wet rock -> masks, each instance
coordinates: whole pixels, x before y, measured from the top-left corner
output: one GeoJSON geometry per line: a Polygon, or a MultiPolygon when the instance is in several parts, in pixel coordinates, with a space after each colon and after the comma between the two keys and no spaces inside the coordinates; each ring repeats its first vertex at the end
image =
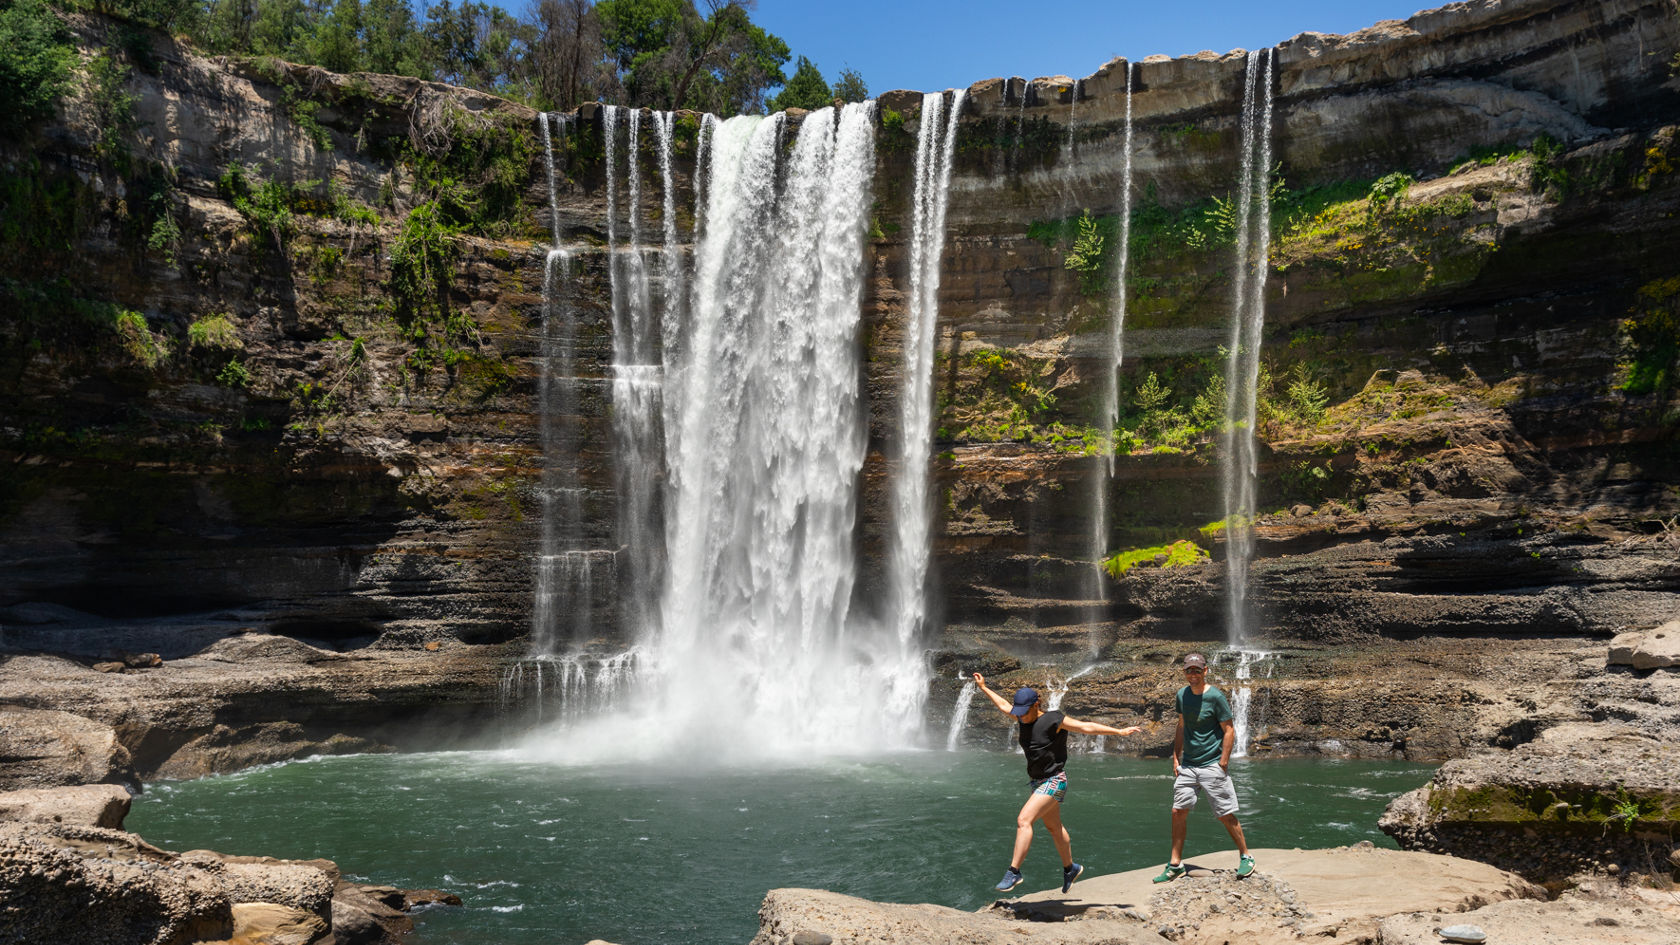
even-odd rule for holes
{"type": "Polygon", "coordinates": [[[413,929],[413,921],[402,909],[393,907],[380,898],[381,893],[396,893],[397,901],[401,903],[401,894],[390,887],[363,887],[340,879],[332,898],[332,932],[339,945],[394,945],[413,929]]]}
{"type": "Polygon", "coordinates": [[[462,906],[464,902],[459,895],[432,889],[404,890],[402,907],[404,911],[413,911],[415,908],[432,905],[462,906]]]}

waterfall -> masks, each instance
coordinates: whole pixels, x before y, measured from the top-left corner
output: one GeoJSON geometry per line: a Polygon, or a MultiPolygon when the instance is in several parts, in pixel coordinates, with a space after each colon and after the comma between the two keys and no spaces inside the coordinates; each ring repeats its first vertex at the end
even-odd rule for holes
{"type": "Polygon", "coordinates": [[[630,692],[636,676],[637,652],[633,649],[617,654],[597,657],[580,654],[542,655],[511,664],[502,677],[498,692],[500,709],[504,715],[522,710],[530,714],[535,722],[575,722],[587,716],[617,708],[630,692]]]}
{"type": "MultiPolygon", "coordinates": [[[[1125,117],[1122,142],[1123,158],[1117,274],[1112,297],[1107,363],[1102,375],[1103,404],[1098,417],[1101,451],[1092,475],[1092,527],[1090,542],[1092,593],[1087,597],[1094,602],[1095,610],[1088,621],[1094,625],[1106,617],[1108,584],[1102,564],[1109,550],[1108,496],[1115,471],[1115,431],[1119,415],[1119,373],[1123,360],[1123,333],[1128,301],[1129,244],[1132,200],[1132,102],[1131,65],[1127,64],[1125,117]]],[[[1091,646],[1094,653],[1099,643],[1093,631],[1091,646]]]]}
{"type": "Polygon", "coordinates": [[[960,735],[966,725],[974,697],[978,690],[972,677],[959,675],[957,679],[964,680],[956,701],[945,745],[947,751],[956,751],[959,746],[960,735]]]}
{"type": "Polygon", "coordinates": [[[1233,757],[1246,757],[1253,727],[1251,723],[1253,690],[1250,684],[1257,666],[1264,666],[1266,679],[1272,677],[1276,667],[1275,653],[1246,649],[1238,651],[1239,661],[1235,671],[1236,693],[1232,704],[1233,724],[1235,731],[1233,757]]]}
{"type": "Polygon", "coordinates": [[[1045,706],[1045,711],[1058,711],[1062,701],[1069,689],[1068,680],[1059,680],[1051,676],[1046,682],[1042,695],[1045,706]]]}
{"type": "MultiPolygon", "coordinates": [[[[903,364],[899,462],[891,493],[895,526],[890,540],[889,590],[899,661],[910,661],[918,652],[926,618],[925,595],[933,512],[930,500],[929,466],[933,429],[933,358],[949,184],[959,120],[966,92],[956,89],[946,118],[944,93],[924,93],[917,146],[911,243],[909,249],[909,286],[903,335],[903,364]]],[[[919,697],[912,691],[903,691],[893,700],[908,703],[919,697]]],[[[922,688],[912,678],[901,680],[907,687],[922,688]]]]}
{"type": "Polygon", "coordinates": [[[1255,515],[1256,443],[1255,431],[1258,370],[1263,326],[1270,231],[1269,176],[1271,162],[1272,56],[1265,50],[1248,53],[1241,125],[1242,154],[1237,203],[1237,249],[1234,269],[1231,329],[1227,369],[1227,408],[1226,457],[1222,480],[1229,589],[1228,638],[1232,646],[1242,646],[1249,637],[1248,584],[1253,547],[1251,526],[1255,515]]]}
{"type": "Polygon", "coordinates": [[[576,325],[564,291],[569,280],[572,252],[559,246],[562,241],[551,123],[559,122],[563,142],[567,119],[544,113],[537,117],[543,140],[553,244],[546,254],[542,294],[537,391],[542,468],[537,495],[541,519],[530,639],[532,657],[550,656],[580,646],[592,632],[596,553],[587,548],[584,535],[583,490],[578,479],[578,449],[576,423],[579,384],[575,365],[576,325]]]}
{"type": "MultiPolygon", "coordinates": [[[[642,237],[641,110],[604,108],[608,178],[609,246],[613,284],[613,361],[611,371],[613,450],[618,503],[618,571],[621,624],[638,638],[658,622],[657,599],[645,589],[658,586],[663,566],[661,487],[664,373],[657,347],[664,318],[654,311],[642,237]],[[615,190],[616,114],[628,113],[625,176],[629,241],[623,248],[616,245],[615,190]]],[[[655,121],[663,128],[661,116],[655,112],[655,121]]]]}
{"type": "Polygon", "coordinates": [[[1024,111],[1033,93],[1033,81],[1024,79],[1015,121],[1013,144],[1010,162],[1011,170],[1018,171],[1024,121],[1024,111]]]}
{"type": "Polygon", "coordinates": [[[785,159],[786,115],[706,121],[703,226],[697,238],[688,317],[679,352],[666,354],[674,386],[668,403],[666,557],[659,612],[645,637],[645,707],[665,748],[805,754],[817,749],[907,740],[920,723],[920,706],[873,695],[901,690],[906,676],[926,690],[920,660],[906,668],[873,628],[849,613],[857,561],[852,544],[866,437],[860,386],[863,255],[874,162],[873,101],[808,113],[785,159]],[[714,724],[721,709],[731,717],[776,720],[748,742],[714,724]],[[867,726],[859,726],[856,700],[868,697],[874,714],[867,726]]]}
{"type": "Polygon", "coordinates": [[[1065,161],[1073,159],[1075,153],[1075,127],[1077,111],[1077,105],[1082,89],[1082,80],[1074,79],[1071,92],[1066,135],[1063,150],[1063,157],[1065,161]]]}

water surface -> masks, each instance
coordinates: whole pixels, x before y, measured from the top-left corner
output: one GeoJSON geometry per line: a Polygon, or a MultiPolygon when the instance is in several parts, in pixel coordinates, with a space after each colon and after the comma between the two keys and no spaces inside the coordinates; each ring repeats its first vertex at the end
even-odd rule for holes
{"type": "MultiPolygon", "coordinates": [[[[744,945],[757,930],[756,910],[768,888],[815,887],[882,901],[937,903],[969,911],[986,905],[1009,857],[1014,815],[1026,793],[1024,765],[1018,753],[926,752],[768,768],[656,764],[565,767],[495,751],[321,758],[188,782],[158,782],[136,801],[126,825],[160,847],[336,860],[350,879],[414,888],[439,888],[461,894],[466,906],[418,913],[416,945],[567,945],[599,937],[623,945],[744,945]]],[[[1426,782],[1433,769],[1418,764],[1276,760],[1233,763],[1248,839],[1256,847],[1325,847],[1367,840],[1393,846],[1374,824],[1389,799],[1426,782]]],[[[1169,763],[1080,754],[1070,762],[1071,793],[1064,811],[1077,858],[1093,875],[1156,866],[1168,854],[1169,763]]],[[[1187,856],[1228,850],[1230,841],[1204,804],[1192,815],[1187,856]]],[[[1041,828],[1025,866],[1028,890],[1059,883],[1060,863],[1041,828]]]]}

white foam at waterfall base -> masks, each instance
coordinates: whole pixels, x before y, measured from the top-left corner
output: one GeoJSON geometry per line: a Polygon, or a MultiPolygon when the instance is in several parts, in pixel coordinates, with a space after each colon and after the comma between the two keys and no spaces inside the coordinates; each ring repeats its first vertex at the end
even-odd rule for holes
{"type": "Polygon", "coordinates": [[[975,695],[979,689],[971,677],[958,676],[963,682],[954,709],[946,740],[945,747],[947,751],[955,751],[959,748],[961,734],[967,722],[975,695]]]}
{"type": "Polygon", "coordinates": [[[1236,691],[1232,700],[1234,739],[1232,757],[1246,758],[1254,730],[1264,731],[1264,713],[1254,713],[1253,708],[1253,688],[1249,683],[1255,676],[1256,667],[1264,667],[1263,678],[1271,678],[1276,668],[1275,654],[1267,651],[1248,649],[1235,650],[1238,656],[1238,663],[1234,673],[1236,691]]]}
{"type": "MultiPolygon", "coordinates": [[[[781,168],[785,115],[707,121],[704,224],[695,241],[688,314],[679,351],[665,353],[663,579],[650,592],[659,602],[642,634],[636,693],[611,717],[551,729],[525,747],[529,753],[574,763],[642,757],[725,763],[747,756],[794,759],[909,744],[919,729],[927,674],[919,649],[906,656],[892,622],[850,611],[856,568],[857,493],[866,442],[859,380],[863,250],[874,163],[872,102],[810,112],[781,168]]],[[[635,291],[624,293],[623,317],[638,309],[635,291]]]]}

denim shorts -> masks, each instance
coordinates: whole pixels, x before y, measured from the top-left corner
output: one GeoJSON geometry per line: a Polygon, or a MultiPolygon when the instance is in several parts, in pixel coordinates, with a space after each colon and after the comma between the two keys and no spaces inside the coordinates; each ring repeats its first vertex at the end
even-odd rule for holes
{"type": "Polygon", "coordinates": [[[1050,796],[1059,802],[1064,801],[1067,793],[1067,779],[1064,771],[1048,778],[1029,781],[1031,794],[1050,796]]]}
{"type": "Polygon", "coordinates": [[[1173,809],[1178,810],[1190,810],[1197,804],[1197,788],[1206,792],[1212,803],[1215,816],[1222,817],[1238,813],[1238,802],[1231,777],[1215,762],[1204,767],[1192,768],[1181,765],[1173,786],[1173,809]]]}

